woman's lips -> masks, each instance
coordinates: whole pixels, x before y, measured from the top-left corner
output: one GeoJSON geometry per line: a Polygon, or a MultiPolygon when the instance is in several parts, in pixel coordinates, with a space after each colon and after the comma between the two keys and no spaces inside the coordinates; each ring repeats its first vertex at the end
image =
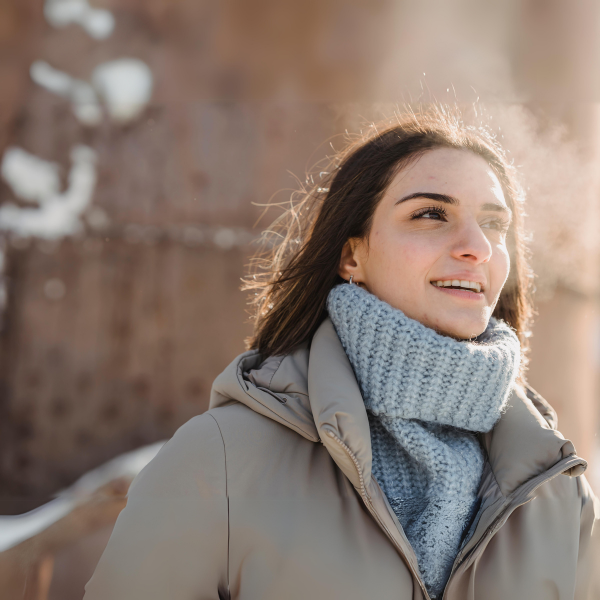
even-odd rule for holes
{"type": "Polygon", "coordinates": [[[455,297],[470,300],[480,300],[484,299],[484,294],[481,292],[470,291],[465,289],[456,289],[445,287],[439,287],[432,284],[434,288],[442,293],[451,295],[455,297]]]}

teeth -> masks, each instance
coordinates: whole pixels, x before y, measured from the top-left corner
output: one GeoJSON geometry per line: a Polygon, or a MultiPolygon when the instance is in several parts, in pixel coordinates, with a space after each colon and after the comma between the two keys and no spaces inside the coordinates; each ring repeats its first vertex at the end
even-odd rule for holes
{"type": "Polygon", "coordinates": [[[454,287],[473,290],[478,293],[482,292],[481,291],[481,285],[477,282],[470,281],[464,280],[438,280],[431,283],[439,287],[454,287]]]}

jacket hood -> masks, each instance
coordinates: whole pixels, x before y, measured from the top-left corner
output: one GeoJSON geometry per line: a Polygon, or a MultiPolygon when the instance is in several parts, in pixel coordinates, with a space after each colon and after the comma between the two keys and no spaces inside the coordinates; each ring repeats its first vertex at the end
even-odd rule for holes
{"type": "MultiPolygon", "coordinates": [[[[258,351],[252,350],[239,355],[215,380],[211,393],[210,409],[236,402],[241,403],[258,413],[288,427],[312,442],[322,441],[334,460],[357,489],[365,481],[368,492],[375,485],[371,480],[372,452],[367,414],[356,377],[331,321],[327,318],[316,332],[310,345],[306,343],[288,355],[270,357],[263,361],[258,351]]],[[[575,455],[575,447],[556,430],[556,416],[552,408],[531,389],[515,386],[503,415],[492,431],[480,437],[488,455],[491,473],[503,496],[508,496],[524,483],[549,469],[564,458],[575,455]]],[[[586,468],[586,462],[580,459],[565,475],[579,476],[586,468]]]]}
{"type": "Polygon", "coordinates": [[[311,406],[309,401],[307,380],[309,356],[310,352],[307,343],[288,355],[270,357],[263,361],[258,351],[252,350],[237,356],[215,380],[211,392],[209,409],[228,405],[234,401],[245,405],[260,414],[284,425],[313,442],[319,441],[319,436],[312,415],[311,406]]]}

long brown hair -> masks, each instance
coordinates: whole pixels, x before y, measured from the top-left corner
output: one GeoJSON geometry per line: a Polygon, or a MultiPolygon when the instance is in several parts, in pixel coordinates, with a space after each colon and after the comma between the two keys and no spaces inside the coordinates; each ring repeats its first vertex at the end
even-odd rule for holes
{"type": "Polygon", "coordinates": [[[525,257],[522,227],[523,194],[503,150],[485,128],[465,125],[458,110],[437,105],[417,112],[409,111],[392,125],[380,130],[372,125],[368,133],[348,143],[343,150],[328,158],[328,165],[312,180],[310,185],[293,196],[289,207],[262,236],[262,248],[250,264],[250,274],[244,281],[243,289],[252,291],[250,304],[253,310],[254,335],[246,341],[248,349],[258,349],[263,357],[287,353],[311,338],[326,316],[326,301],[329,291],[343,280],[338,273],[342,248],[349,238],[365,239],[369,234],[374,212],[388,185],[399,170],[429,150],[442,147],[468,150],[484,158],[500,180],[508,204],[514,215],[507,239],[511,260],[510,273],[493,315],[507,322],[516,332],[525,349],[530,311],[528,291],[530,279],[525,257]]]}

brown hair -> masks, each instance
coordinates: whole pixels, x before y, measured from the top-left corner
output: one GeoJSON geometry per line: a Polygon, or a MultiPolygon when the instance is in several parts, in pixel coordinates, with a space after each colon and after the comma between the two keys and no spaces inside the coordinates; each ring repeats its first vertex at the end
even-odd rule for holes
{"type": "Polygon", "coordinates": [[[338,273],[342,249],[348,238],[364,239],[369,233],[375,209],[389,183],[400,169],[427,151],[441,147],[466,149],[484,158],[500,180],[507,202],[514,215],[507,239],[511,260],[511,270],[493,315],[507,322],[516,332],[525,349],[530,310],[528,291],[530,278],[525,258],[522,227],[522,191],[516,180],[514,170],[492,135],[484,128],[465,125],[457,109],[437,106],[415,112],[411,111],[383,130],[371,125],[369,133],[351,142],[340,152],[328,158],[328,166],[321,171],[318,182],[292,196],[290,206],[262,236],[263,247],[251,262],[251,274],[244,281],[243,289],[253,291],[250,302],[254,310],[254,335],[246,341],[248,349],[258,349],[263,357],[287,353],[311,338],[326,316],[326,301],[329,291],[343,280],[338,273]]]}

